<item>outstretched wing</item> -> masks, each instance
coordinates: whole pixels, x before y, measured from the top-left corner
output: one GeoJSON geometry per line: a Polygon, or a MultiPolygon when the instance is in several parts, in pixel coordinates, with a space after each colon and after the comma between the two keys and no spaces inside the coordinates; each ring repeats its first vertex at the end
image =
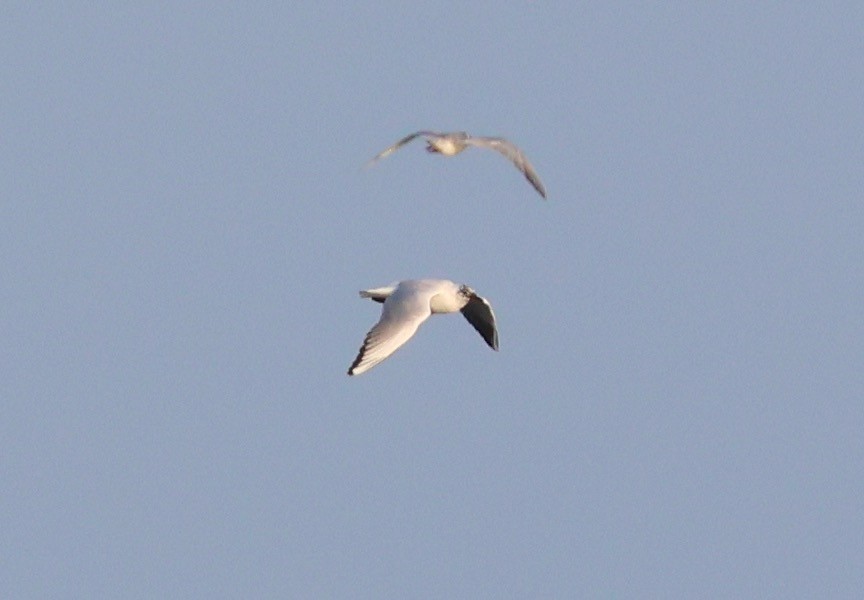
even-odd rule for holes
{"type": "Polygon", "coordinates": [[[464,140],[465,143],[477,147],[489,148],[498,152],[510,160],[523,174],[541,196],[546,199],[546,191],[539,177],[531,164],[527,158],[517,146],[511,142],[503,138],[489,137],[470,137],[464,140]]]}
{"type": "Polygon", "coordinates": [[[369,161],[367,162],[366,167],[370,167],[378,161],[388,156],[394,152],[415,139],[420,136],[440,137],[442,134],[430,131],[418,131],[404,137],[388,148],[378,154],[369,161]]]}
{"type": "Polygon", "coordinates": [[[367,334],[357,356],[348,371],[348,375],[358,375],[370,369],[387,358],[412,337],[420,326],[431,314],[429,295],[423,294],[406,294],[398,289],[384,301],[381,317],[379,321],[367,334]]]}
{"type": "Polygon", "coordinates": [[[472,295],[465,306],[460,311],[466,319],[483,338],[490,347],[494,350],[498,351],[498,337],[494,313],[488,301],[480,296],[472,295]]]}

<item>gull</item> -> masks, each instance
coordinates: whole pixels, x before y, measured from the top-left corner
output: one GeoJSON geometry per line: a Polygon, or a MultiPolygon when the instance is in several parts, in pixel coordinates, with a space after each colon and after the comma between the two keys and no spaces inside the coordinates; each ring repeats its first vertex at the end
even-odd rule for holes
{"type": "Polygon", "coordinates": [[[378,322],[367,334],[356,358],[348,370],[348,375],[358,375],[367,371],[390,356],[413,336],[421,324],[433,314],[460,312],[493,350],[498,350],[498,338],[494,313],[488,301],[475,293],[470,287],[447,280],[423,279],[396,282],[387,286],[360,291],[360,296],[383,304],[381,316],[378,322]]]}
{"type": "Polygon", "coordinates": [[[428,131],[417,131],[403,138],[377,155],[367,163],[367,167],[386,157],[418,137],[422,136],[426,138],[428,152],[441,154],[445,156],[453,156],[460,153],[469,146],[492,149],[500,153],[512,162],[523,174],[541,196],[546,199],[546,191],[537,174],[527,158],[517,146],[504,138],[472,136],[465,132],[457,132],[447,133],[428,131]]]}

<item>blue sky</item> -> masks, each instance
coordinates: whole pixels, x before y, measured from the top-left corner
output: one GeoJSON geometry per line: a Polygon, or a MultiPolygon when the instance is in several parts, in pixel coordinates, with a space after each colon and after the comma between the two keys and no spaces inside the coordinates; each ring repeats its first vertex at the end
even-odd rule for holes
{"type": "Polygon", "coordinates": [[[574,598],[858,598],[864,594],[864,310],[864,113],[864,9],[857,3],[391,3],[356,9],[325,2],[266,8],[258,5],[4,4],[0,17],[0,212],[0,407],[0,596],[11,598],[574,598]],[[491,352],[462,318],[434,317],[393,357],[359,378],[344,374],[381,307],[357,297],[357,290],[418,277],[442,277],[469,284],[493,303],[499,323],[500,353],[491,352]],[[546,202],[499,155],[473,150],[450,160],[427,155],[418,141],[367,171],[362,164],[393,141],[420,128],[510,137],[527,152],[548,190],[546,202]]]}

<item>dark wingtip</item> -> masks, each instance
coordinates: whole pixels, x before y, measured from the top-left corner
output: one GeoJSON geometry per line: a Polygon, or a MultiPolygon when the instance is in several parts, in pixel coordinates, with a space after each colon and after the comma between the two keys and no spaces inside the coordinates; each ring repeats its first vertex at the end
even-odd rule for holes
{"type": "Polygon", "coordinates": [[[366,348],[366,343],[368,340],[368,335],[366,340],[364,338],[364,342],[359,351],[357,356],[349,368],[347,372],[348,376],[353,376],[355,370],[362,360],[364,356],[366,348]]]}
{"type": "Polygon", "coordinates": [[[533,177],[526,173],[525,176],[529,182],[541,196],[544,200],[548,198],[547,197],[545,188],[539,180],[535,177],[533,177]]]}
{"type": "Polygon", "coordinates": [[[487,342],[492,349],[497,352],[499,349],[499,344],[497,328],[493,329],[491,344],[487,342]]]}

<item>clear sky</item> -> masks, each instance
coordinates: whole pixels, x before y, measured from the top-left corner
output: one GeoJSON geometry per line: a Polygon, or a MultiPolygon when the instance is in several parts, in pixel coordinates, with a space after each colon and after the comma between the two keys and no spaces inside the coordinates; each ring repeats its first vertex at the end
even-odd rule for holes
{"type": "Polygon", "coordinates": [[[864,7],[860,2],[577,3],[379,2],[360,9],[326,1],[273,4],[118,3],[106,10],[87,3],[3,3],[0,27],[0,598],[860,598],[864,596],[864,7]],[[356,291],[421,276],[468,283],[493,303],[499,322],[500,352],[492,352],[461,316],[434,317],[393,357],[359,378],[345,373],[381,308],[356,291]],[[524,149],[549,190],[544,202],[500,155],[475,149],[451,159],[428,155],[418,141],[366,171],[362,164],[401,136],[424,128],[507,136],[524,149]]]}

